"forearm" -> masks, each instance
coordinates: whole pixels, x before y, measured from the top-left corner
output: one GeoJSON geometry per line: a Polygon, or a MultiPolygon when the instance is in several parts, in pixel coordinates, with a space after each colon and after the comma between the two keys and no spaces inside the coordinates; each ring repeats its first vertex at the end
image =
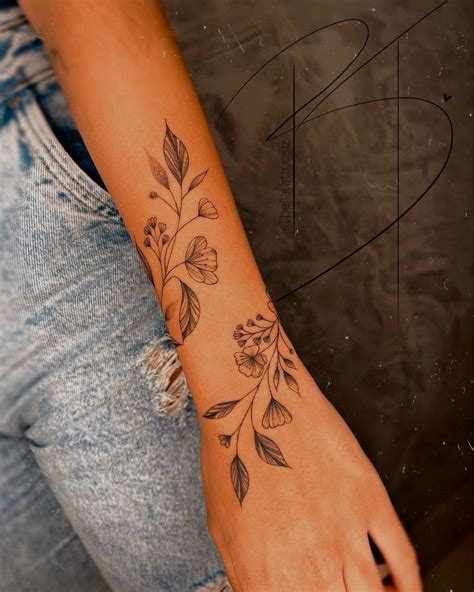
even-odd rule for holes
{"type": "Polygon", "coordinates": [[[23,4],[36,29],[44,39],[76,121],[99,171],[116,203],[133,238],[150,268],[156,290],[169,324],[171,334],[176,341],[184,369],[199,409],[203,411],[222,398],[222,387],[239,389],[239,377],[235,370],[233,329],[235,325],[266,311],[267,295],[248,243],[210,133],[188,74],[163,15],[154,1],[73,2],[25,0],[23,4]],[[202,181],[192,189],[192,180],[202,181]],[[199,175],[207,171],[203,179],[199,175]]]}
{"type": "Polygon", "coordinates": [[[197,97],[163,15],[153,0],[21,0],[28,16],[45,41],[76,120],[92,156],[121,213],[155,287],[197,405],[203,428],[202,468],[210,528],[235,590],[382,590],[366,534],[373,536],[391,567],[399,591],[410,592],[421,589],[413,551],[377,475],[340,417],[325,399],[297,357],[280,324],[253,257],[197,97]],[[235,512],[236,496],[247,511],[235,512]]]}

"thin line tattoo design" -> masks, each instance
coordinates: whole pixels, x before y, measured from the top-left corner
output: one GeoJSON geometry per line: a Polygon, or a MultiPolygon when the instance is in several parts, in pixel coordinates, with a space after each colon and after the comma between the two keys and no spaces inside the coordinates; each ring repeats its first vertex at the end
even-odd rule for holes
{"type": "Polygon", "coordinates": [[[200,173],[187,183],[187,175],[190,163],[189,155],[185,144],[173,133],[165,119],[166,129],[163,144],[163,155],[167,169],[146,150],[151,173],[159,185],[159,191],[150,191],[149,199],[162,201],[171,212],[172,222],[168,225],[154,217],[149,218],[144,228],[143,245],[157,264],[154,272],[147,256],[135,239],[135,246],[148,277],[159,297],[173,342],[176,346],[181,345],[198,324],[201,311],[200,302],[195,292],[188,283],[190,278],[196,282],[210,285],[217,284],[217,254],[215,249],[208,246],[206,237],[197,235],[189,242],[184,257],[176,260],[180,245],[180,232],[198,219],[212,220],[218,218],[218,213],[213,203],[205,197],[200,197],[199,201],[190,199],[198,194],[197,189],[205,179],[207,170],[200,173]],[[188,272],[183,280],[184,270],[188,272]]]}
{"type": "MultiPolygon", "coordinates": [[[[191,287],[187,276],[183,279],[184,269],[194,282],[212,285],[217,284],[217,251],[208,246],[206,237],[197,235],[189,242],[184,257],[176,262],[176,247],[180,245],[180,231],[200,218],[211,220],[218,218],[218,213],[213,203],[202,196],[198,202],[187,197],[199,194],[196,190],[206,178],[207,170],[200,173],[187,184],[187,176],[190,160],[185,144],[170,130],[167,121],[163,147],[163,155],[167,169],[147,151],[147,155],[151,173],[160,186],[159,191],[151,191],[148,198],[162,201],[172,213],[172,230],[156,217],[150,217],[145,225],[143,245],[155,264],[153,269],[147,256],[135,239],[135,246],[148,277],[158,294],[173,343],[179,347],[197,326],[201,311],[200,301],[191,287]]],[[[230,465],[231,482],[241,506],[249,489],[250,479],[248,471],[241,457],[242,445],[240,438],[242,429],[247,423],[252,429],[255,448],[258,455],[266,464],[290,468],[277,443],[260,430],[276,429],[292,422],[293,416],[280,399],[293,394],[301,396],[294,374],[297,370],[294,360],[295,353],[284,333],[274,305],[269,296],[268,306],[270,319],[259,313],[244,324],[237,324],[232,335],[240,349],[233,355],[239,372],[256,382],[252,389],[239,398],[219,403],[206,410],[204,418],[218,420],[231,414],[238,419],[232,432],[218,435],[220,444],[226,448],[233,447],[235,453],[230,465]],[[265,409],[259,418],[255,404],[264,401],[265,409]]]]}
{"type": "Polygon", "coordinates": [[[250,479],[248,471],[241,457],[241,446],[240,437],[243,426],[247,423],[252,429],[255,448],[260,458],[270,465],[290,468],[277,443],[259,430],[260,426],[265,430],[278,428],[292,422],[292,414],[281,402],[282,398],[291,394],[301,396],[294,374],[297,370],[293,360],[295,353],[284,333],[273,302],[269,300],[267,304],[272,318],[265,317],[258,313],[254,319],[249,319],[245,326],[239,323],[232,334],[240,350],[234,354],[235,362],[240,372],[247,377],[257,381],[252,389],[239,398],[218,403],[207,410],[203,416],[208,419],[219,420],[233,413],[238,419],[232,432],[218,435],[220,444],[226,448],[233,446],[234,455],[230,467],[231,482],[241,505],[249,489],[250,479]],[[265,410],[261,416],[257,418],[256,402],[260,400],[266,401],[265,410]]]}

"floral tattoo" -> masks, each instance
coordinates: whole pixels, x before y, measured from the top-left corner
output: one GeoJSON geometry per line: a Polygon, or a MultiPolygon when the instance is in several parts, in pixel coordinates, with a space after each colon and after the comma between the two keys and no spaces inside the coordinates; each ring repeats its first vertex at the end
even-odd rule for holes
{"type": "Polygon", "coordinates": [[[163,155],[167,169],[154,157],[147,152],[151,173],[160,186],[158,191],[150,191],[149,199],[162,201],[169,210],[168,224],[155,217],[150,217],[145,225],[143,245],[157,265],[152,269],[148,258],[135,240],[135,245],[149,279],[155,288],[160,299],[171,337],[175,345],[181,345],[188,336],[196,327],[199,320],[201,307],[197,295],[188,283],[190,278],[196,282],[209,285],[217,284],[217,254],[215,249],[208,246],[207,240],[203,235],[195,236],[189,243],[183,257],[177,257],[180,247],[180,232],[199,218],[211,220],[218,218],[218,213],[212,202],[201,196],[198,201],[198,189],[206,178],[207,170],[200,173],[187,183],[187,175],[190,164],[189,155],[185,145],[171,130],[167,122],[163,145],[163,155]]]}
{"type": "Polygon", "coordinates": [[[239,398],[219,403],[207,410],[203,417],[210,419],[221,419],[231,414],[237,415],[237,422],[234,429],[229,433],[219,435],[219,442],[226,448],[233,446],[234,456],[230,466],[231,481],[235,492],[241,504],[246,496],[250,482],[249,473],[240,455],[239,440],[242,428],[246,422],[251,427],[256,451],[262,460],[271,465],[290,468],[277,443],[260,431],[260,426],[265,430],[278,428],[292,422],[292,415],[281,401],[283,397],[296,394],[300,396],[298,384],[293,374],[297,371],[293,360],[295,353],[285,336],[273,303],[269,300],[268,305],[272,318],[267,318],[259,314],[253,319],[248,320],[245,327],[241,324],[236,326],[233,336],[241,350],[233,355],[239,371],[248,378],[257,381],[252,389],[239,398]],[[255,404],[258,399],[265,401],[265,410],[261,417],[256,417],[255,404]]]}

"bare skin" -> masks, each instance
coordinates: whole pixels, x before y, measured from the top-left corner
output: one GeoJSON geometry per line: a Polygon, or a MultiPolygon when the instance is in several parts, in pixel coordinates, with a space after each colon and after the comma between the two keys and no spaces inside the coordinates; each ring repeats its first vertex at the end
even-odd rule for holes
{"type": "Polygon", "coordinates": [[[377,592],[383,588],[367,539],[372,535],[390,567],[398,592],[419,592],[421,587],[415,552],[395,512],[383,484],[346,424],[319,390],[281,329],[281,367],[275,352],[277,334],[275,313],[268,309],[268,295],[250,249],[205,119],[168,25],[157,3],[151,0],[109,0],[95,1],[21,0],[23,8],[49,50],[56,72],[89,150],[136,243],[146,269],[156,288],[198,409],[202,433],[202,468],[210,531],[221,554],[233,589],[237,592],[324,591],[377,592]],[[240,330],[247,320],[257,323],[240,330]]]}
{"type": "MultiPolygon", "coordinates": [[[[296,590],[313,591],[382,591],[383,587],[368,542],[368,532],[383,551],[394,577],[397,590],[411,592],[421,589],[414,551],[394,510],[383,484],[346,424],[320,391],[309,374],[302,369],[302,399],[294,413],[294,429],[285,436],[282,431],[279,441],[293,469],[290,477],[285,469],[264,468],[255,476],[242,512],[233,511],[227,495],[223,495],[221,484],[227,476],[225,468],[216,465],[215,436],[206,431],[203,439],[202,460],[210,531],[219,548],[235,590],[282,591],[296,590]]],[[[249,470],[261,464],[255,457],[249,465],[249,470]]]]}

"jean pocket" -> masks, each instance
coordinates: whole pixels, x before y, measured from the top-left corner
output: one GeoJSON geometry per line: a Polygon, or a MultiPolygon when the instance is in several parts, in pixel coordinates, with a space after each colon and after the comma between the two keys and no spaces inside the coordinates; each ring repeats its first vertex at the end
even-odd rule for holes
{"type": "Polygon", "coordinates": [[[33,92],[29,89],[25,89],[12,100],[15,104],[14,110],[16,119],[23,137],[34,154],[63,189],[73,195],[79,205],[109,219],[115,219],[122,224],[120,215],[109,193],[87,174],[68,153],[56,136],[45,116],[33,92]]]}

